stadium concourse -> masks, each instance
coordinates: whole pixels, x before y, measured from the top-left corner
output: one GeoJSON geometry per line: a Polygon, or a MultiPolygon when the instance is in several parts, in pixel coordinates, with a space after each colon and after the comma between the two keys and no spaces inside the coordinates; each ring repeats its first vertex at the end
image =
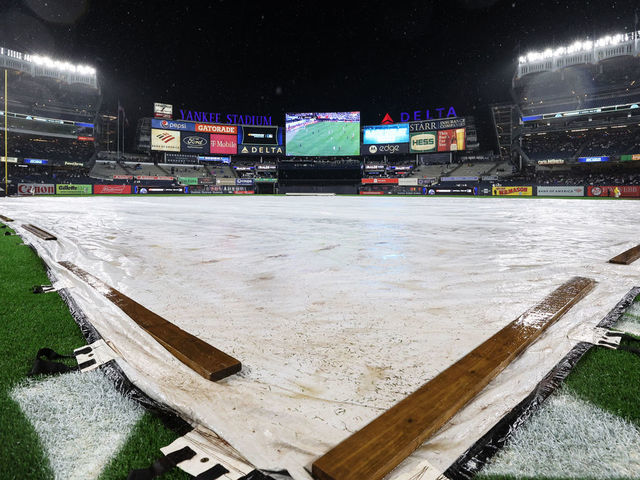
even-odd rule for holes
{"type": "Polygon", "coordinates": [[[622,268],[606,260],[631,246],[640,235],[640,217],[635,202],[610,201],[435,198],[428,202],[415,198],[303,197],[265,196],[251,198],[138,198],[8,198],[0,200],[0,211],[22,224],[34,223],[57,236],[58,241],[46,242],[17,226],[18,232],[34,247],[58,279],[54,286],[67,289],[92,324],[122,356],[116,360],[128,377],[147,394],[191,420],[214,430],[252,464],[267,471],[285,469],[296,479],[310,479],[307,469],[314,460],[488,338],[572,276],[590,277],[598,283],[586,301],[581,301],[428,442],[416,451],[390,478],[403,478],[428,462],[441,472],[529,393],[547,372],[577,343],[568,336],[576,326],[595,326],[638,281],[638,263],[622,268]],[[189,332],[243,361],[243,371],[216,384],[204,379],[167,352],[98,291],[59,265],[68,260],[189,332]]]}

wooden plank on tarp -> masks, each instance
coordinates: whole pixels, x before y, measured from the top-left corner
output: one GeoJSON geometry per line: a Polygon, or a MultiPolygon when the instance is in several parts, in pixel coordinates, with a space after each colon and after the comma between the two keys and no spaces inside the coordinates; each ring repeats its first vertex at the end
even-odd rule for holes
{"type": "Polygon", "coordinates": [[[628,265],[632,263],[640,257],[640,245],[637,245],[614,257],[609,260],[609,263],[628,265]]]}
{"type": "Polygon", "coordinates": [[[64,261],[59,263],[96,289],[117,306],[179,360],[204,377],[213,381],[220,380],[241,371],[241,362],[173,324],[92,275],[70,262],[64,261]]]}
{"type": "Polygon", "coordinates": [[[44,240],[57,240],[57,237],[50,233],[34,225],[30,224],[22,224],[22,228],[32,233],[40,238],[44,240]]]}
{"type": "Polygon", "coordinates": [[[510,363],[530,345],[551,325],[595,286],[595,280],[582,277],[574,277],[546,297],[542,302],[530,309],[461,359],[357,432],[350,436],[312,464],[313,475],[320,480],[380,480],[390,472],[437,431],[473,398],[510,363]]]}

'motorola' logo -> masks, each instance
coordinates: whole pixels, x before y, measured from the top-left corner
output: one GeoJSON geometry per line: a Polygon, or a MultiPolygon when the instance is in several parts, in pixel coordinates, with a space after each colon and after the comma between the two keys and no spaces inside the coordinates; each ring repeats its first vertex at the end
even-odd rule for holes
{"type": "Polygon", "coordinates": [[[432,151],[436,149],[436,133],[420,133],[422,134],[413,135],[411,138],[411,149],[414,151],[432,151]]]}

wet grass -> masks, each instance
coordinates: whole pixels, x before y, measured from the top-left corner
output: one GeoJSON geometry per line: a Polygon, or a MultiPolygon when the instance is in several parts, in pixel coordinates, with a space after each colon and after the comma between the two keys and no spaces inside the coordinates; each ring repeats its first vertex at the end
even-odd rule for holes
{"type": "MultiPolygon", "coordinates": [[[[33,428],[18,406],[8,395],[13,387],[25,379],[38,350],[43,347],[49,347],[60,353],[69,353],[86,342],[62,299],[56,293],[32,294],[32,286],[50,284],[44,265],[38,256],[15,235],[6,236],[5,232],[15,233],[4,224],[0,224],[0,301],[0,394],[0,438],[4,439],[0,453],[0,478],[5,479],[50,479],[54,477],[37,435],[33,428]]],[[[145,413],[130,436],[125,446],[102,474],[101,479],[124,479],[132,468],[147,468],[161,454],[159,448],[172,442],[178,436],[150,413],[145,413]]],[[[176,471],[162,477],[169,479],[187,479],[188,475],[180,471],[176,471]]]]}

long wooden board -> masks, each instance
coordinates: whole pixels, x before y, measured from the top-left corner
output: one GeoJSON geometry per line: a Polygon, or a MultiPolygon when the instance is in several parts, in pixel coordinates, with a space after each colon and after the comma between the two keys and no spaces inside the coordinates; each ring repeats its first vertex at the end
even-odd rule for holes
{"type": "Polygon", "coordinates": [[[551,325],[595,286],[595,280],[582,277],[574,277],[546,297],[543,301],[520,316],[489,339],[413,393],[385,412],[362,429],[349,437],[313,463],[312,470],[315,477],[320,480],[379,480],[390,472],[423,443],[436,432],[551,325]]]}
{"type": "Polygon", "coordinates": [[[614,257],[609,260],[609,263],[628,265],[640,258],[640,245],[637,245],[614,257]]]}
{"type": "Polygon", "coordinates": [[[102,293],[155,339],[165,348],[177,358],[202,376],[213,381],[220,380],[241,371],[241,362],[220,350],[176,326],[117,290],[109,286],[89,273],[70,262],[64,261],[59,263],[102,293]]]}
{"type": "Polygon", "coordinates": [[[0,215],[0,220],[2,220],[4,222],[13,222],[13,219],[10,218],[3,215],[0,215]]]}
{"type": "Polygon", "coordinates": [[[57,237],[34,225],[30,224],[23,224],[22,227],[26,230],[43,239],[44,240],[57,240],[57,237]]]}

